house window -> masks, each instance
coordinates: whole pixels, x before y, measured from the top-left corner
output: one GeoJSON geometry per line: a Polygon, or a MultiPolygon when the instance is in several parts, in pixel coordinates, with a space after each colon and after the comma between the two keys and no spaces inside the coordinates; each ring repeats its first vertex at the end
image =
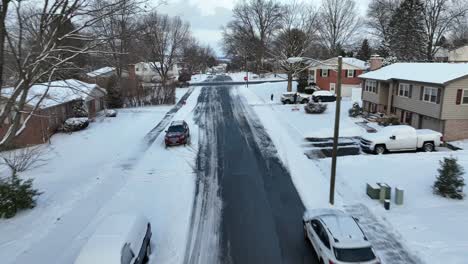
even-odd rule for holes
{"type": "Polygon", "coordinates": [[[366,80],[365,89],[365,91],[376,93],[377,93],[377,82],[373,80],[366,80]]]}
{"type": "Polygon", "coordinates": [[[139,67],[136,67],[136,71],[138,72],[139,71],[139,67]]]}
{"type": "Polygon", "coordinates": [[[399,86],[398,95],[402,97],[406,97],[409,98],[410,96],[410,86],[411,85],[407,84],[400,83],[399,86]]]}
{"type": "Polygon", "coordinates": [[[355,71],[353,70],[347,70],[347,77],[350,78],[354,78],[354,75],[355,71]]]}
{"type": "Polygon", "coordinates": [[[424,87],[423,97],[423,101],[427,102],[436,103],[437,103],[438,90],[437,88],[429,87],[424,87]]]}
{"type": "Polygon", "coordinates": [[[321,72],[321,77],[328,77],[328,70],[326,69],[322,69],[321,72]]]}
{"type": "Polygon", "coordinates": [[[464,89],[466,90],[463,90],[462,100],[462,104],[468,104],[468,89],[464,89]]]}

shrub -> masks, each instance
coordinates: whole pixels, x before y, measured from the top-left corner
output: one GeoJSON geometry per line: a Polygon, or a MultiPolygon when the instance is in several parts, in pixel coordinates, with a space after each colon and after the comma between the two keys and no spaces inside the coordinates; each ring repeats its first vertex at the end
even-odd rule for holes
{"type": "Polygon", "coordinates": [[[36,205],[36,197],[42,194],[36,190],[32,188],[33,181],[32,179],[24,180],[20,179],[14,171],[12,176],[5,180],[0,180],[0,218],[10,218],[16,215],[17,212],[24,209],[33,209],[36,205]]]}
{"type": "Polygon", "coordinates": [[[178,80],[178,81],[182,83],[189,82],[191,79],[192,74],[186,71],[185,71],[181,73],[180,74],[178,80]]]}
{"type": "Polygon", "coordinates": [[[82,100],[78,100],[74,102],[73,102],[72,106],[73,114],[74,117],[88,117],[88,112],[84,104],[84,101],[82,100]]]}
{"type": "Polygon", "coordinates": [[[302,93],[304,93],[306,88],[308,85],[308,71],[306,70],[304,70],[298,73],[298,77],[297,92],[302,93]]]}
{"type": "Polygon", "coordinates": [[[380,118],[378,122],[378,124],[384,126],[395,125],[399,125],[401,124],[399,118],[395,116],[387,116],[389,117],[380,118]]]}
{"type": "Polygon", "coordinates": [[[105,112],[105,116],[108,117],[116,117],[117,115],[117,111],[112,109],[107,109],[105,112]]]}
{"type": "Polygon", "coordinates": [[[436,180],[433,187],[434,193],[441,196],[450,198],[455,199],[463,199],[464,196],[463,192],[463,188],[465,185],[463,176],[464,174],[464,169],[458,163],[457,159],[452,157],[446,158],[442,161],[440,161],[440,168],[438,169],[439,175],[436,180]]]}
{"type": "Polygon", "coordinates": [[[305,112],[311,114],[319,114],[325,112],[327,108],[327,106],[326,104],[310,102],[304,106],[305,112]]]}
{"type": "Polygon", "coordinates": [[[89,119],[87,118],[70,118],[66,120],[63,126],[63,131],[66,132],[72,132],[81,130],[87,128],[89,124],[89,119]]]}
{"type": "Polygon", "coordinates": [[[348,112],[350,117],[356,117],[362,114],[362,109],[356,101],[349,110],[348,112]]]}

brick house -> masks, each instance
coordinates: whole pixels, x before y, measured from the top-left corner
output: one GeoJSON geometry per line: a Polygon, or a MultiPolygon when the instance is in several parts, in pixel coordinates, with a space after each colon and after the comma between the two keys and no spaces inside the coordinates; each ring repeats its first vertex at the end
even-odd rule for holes
{"type": "MultiPolygon", "coordinates": [[[[83,101],[89,113],[89,118],[94,118],[99,111],[103,110],[105,106],[104,99],[106,91],[95,84],[90,84],[72,79],[68,80],[58,81],[47,83],[33,85],[28,92],[27,104],[21,118],[21,122],[24,122],[29,113],[38,103],[41,98],[49,87],[46,95],[33,115],[29,120],[19,136],[14,139],[13,144],[14,147],[22,147],[32,145],[46,143],[49,139],[68,118],[73,117],[73,105],[78,101],[83,101]]],[[[0,100],[3,101],[7,99],[12,92],[14,88],[2,88],[0,100]]],[[[8,123],[11,120],[5,120],[5,124],[0,125],[0,135],[4,136],[8,128],[8,123]]]]}
{"type": "MultiPolygon", "coordinates": [[[[317,64],[309,68],[309,83],[315,83],[320,89],[324,90],[328,90],[334,92],[336,88],[338,74],[336,70],[337,68],[338,58],[336,57],[324,61],[323,60],[321,64],[317,64]]],[[[355,58],[349,58],[345,57],[347,58],[343,58],[343,68],[341,73],[342,79],[342,96],[349,97],[352,95],[352,88],[361,88],[361,80],[357,77],[367,70],[368,66],[366,62],[355,58]]]]}
{"type": "Polygon", "coordinates": [[[443,133],[446,140],[456,140],[468,138],[468,63],[396,63],[389,66],[359,76],[362,80],[362,98],[364,111],[373,113],[378,112],[397,116],[403,124],[407,124],[419,129],[426,128],[443,133]]]}

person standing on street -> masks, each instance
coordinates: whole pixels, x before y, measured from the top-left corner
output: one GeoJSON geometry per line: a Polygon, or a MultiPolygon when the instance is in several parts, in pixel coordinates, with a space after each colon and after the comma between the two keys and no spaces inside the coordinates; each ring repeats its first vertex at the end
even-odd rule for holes
{"type": "Polygon", "coordinates": [[[293,103],[296,104],[297,102],[297,98],[298,96],[296,92],[293,96],[293,103]]]}

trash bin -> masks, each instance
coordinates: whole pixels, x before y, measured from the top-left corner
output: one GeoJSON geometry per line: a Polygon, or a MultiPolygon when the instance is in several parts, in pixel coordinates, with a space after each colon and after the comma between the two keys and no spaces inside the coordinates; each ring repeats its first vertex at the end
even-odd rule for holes
{"type": "Polygon", "coordinates": [[[398,187],[396,187],[395,190],[395,204],[400,205],[402,205],[404,200],[404,190],[398,187]]]}
{"type": "Polygon", "coordinates": [[[390,200],[386,199],[384,202],[384,207],[386,210],[390,210],[390,200]]]}
{"type": "Polygon", "coordinates": [[[367,183],[366,189],[366,193],[370,198],[375,200],[379,199],[380,193],[380,186],[372,184],[367,183]]]}

